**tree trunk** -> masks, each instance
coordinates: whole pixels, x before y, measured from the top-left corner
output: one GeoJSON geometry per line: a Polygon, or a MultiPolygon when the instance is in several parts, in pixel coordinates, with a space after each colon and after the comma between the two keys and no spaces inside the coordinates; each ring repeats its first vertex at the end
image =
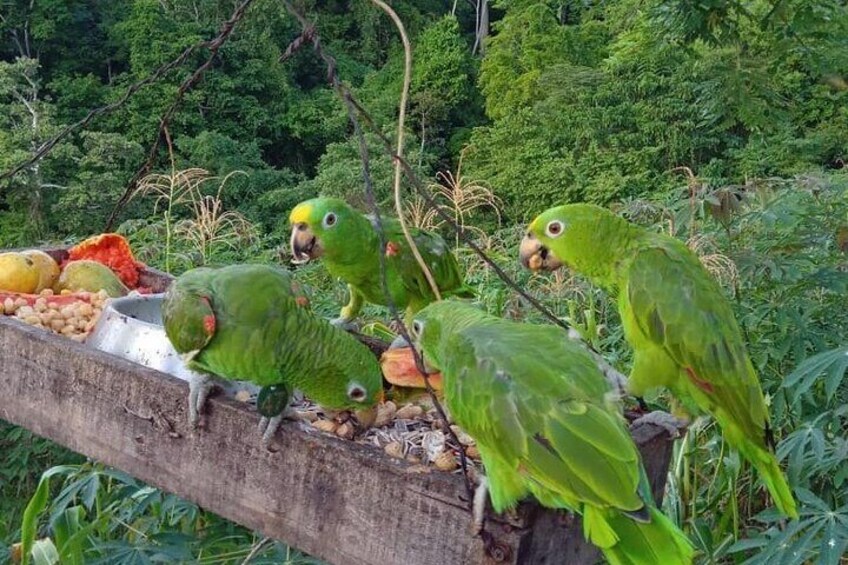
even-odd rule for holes
{"type": "Polygon", "coordinates": [[[489,36],[489,9],[488,0],[478,0],[476,10],[476,23],[475,42],[471,53],[476,55],[479,49],[479,55],[483,56],[485,52],[485,45],[484,40],[489,36]]]}

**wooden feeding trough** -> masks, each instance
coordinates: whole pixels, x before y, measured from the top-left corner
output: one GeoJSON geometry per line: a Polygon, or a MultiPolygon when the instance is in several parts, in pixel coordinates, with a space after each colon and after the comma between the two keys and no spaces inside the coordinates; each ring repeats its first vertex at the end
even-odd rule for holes
{"type": "MultiPolygon", "coordinates": [[[[480,538],[470,536],[470,517],[462,476],[388,457],[382,450],[317,432],[309,433],[296,423],[284,423],[276,437],[277,452],[264,451],[257,440],[258,415],[247,404],[215,396],[208,403],[205,429],[194,431],[187,426],[187,383],[171,376],[0,316],[0,348],[5,353],[0,369],[0,417],[165,490],[195,502],[202,507],[329,562],[341,565],[409,565],[509,563],[522,564],[595,563],[599,553],[584,541],[579,521],[528,502],[511,518],[490,515],[486,527],[495,541],[485,548],[480,538]]],[[[666,431],[651,424],[631,430],[643,456],[656,498],[661,497],[673,445],[666,431]]],[[[142,284],[160,292],[166,288],[170,278],[153,270],[143,273],[142,284]]],[[[61,260],[63,251],[49,252],[61,260]]]]}

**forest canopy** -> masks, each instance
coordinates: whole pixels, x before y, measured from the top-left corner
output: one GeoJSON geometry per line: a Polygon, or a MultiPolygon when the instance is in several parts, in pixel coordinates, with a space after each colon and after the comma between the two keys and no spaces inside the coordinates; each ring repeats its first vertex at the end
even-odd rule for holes
{"type": "MultiPolygon", "coordinates": [[[[408,125],[410,159],[425,179],[456,166],[463,151],[465,173],[488,182],[503,201],[506,217],[518,221],[563,200],[605,203],[664,192],[682,183],[674,168],[685,165],[712,185],[743,183],[747,179],[842,167],[846,152],[848,19],[842,2],[706,2],[694,8],[677,1],[535,2],[505,0],[484,6],[492,34],[481,43],[475,2],[403,1],[395,6],[413,38],[415,60],[408,125]]],[[[307,48],[282,61],[281,55],[300,29],[279,2],[256,1],[199,82],[186,94],[169,127],[178,166],[199,166],[217,175],[246,171],[226,192],[226,199],[269,231],[304,194],[324,193],[354,198],[361,186],[358,156],[344,108],[329,86],[322,62],[307,48]]],[[[91,109],[117,100],[126,89],[198,41],[214,36],[236,6],[234,2],[117,1],[104,3],[6,1],[0,23],[0,169],[6,170],[91,109]]],[[[198,49],[183,64],[135,94],[125,105],[62,140],[42,162],[2,184],[0,195],[0,243],[7,246],[81,234],[104,222],[155,137],[160,118],[182,82],[208,55],[198,49]]],[[[339,75],[386,132],[393,127],[402,77],[402,52],[391,21],[365,2],[305,2],[326,48],[337,60],[339,75]]],[[[377,160],[374,175],[380,195],[387,196],[391,164],[377,160]]],[[[122,217],[138,217],[149,211],[135,207],[122,217]]],[[[168,165],[164,149],[156,165],[168,165]]]]}

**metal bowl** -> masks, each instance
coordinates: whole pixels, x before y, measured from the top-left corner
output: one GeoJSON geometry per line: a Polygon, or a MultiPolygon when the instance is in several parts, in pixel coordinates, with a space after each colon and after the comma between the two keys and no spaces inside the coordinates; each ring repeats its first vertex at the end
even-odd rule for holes
{"type": "MultiPolygon", "coordinates": [[[[103,351],[174,376],[183,380],[189,381],[193,373],[185,364],[168,339],[162,322],[161,309],[164,293],[144,295],[133,295],[110,300],[102,312],[97,323],[85,341],[87,345],[103,351]]],[[[253,396],[259,388],[249,383],[216,379],[216,383],[222,387],[228,395],[234,395],[240,390],[245,390],[253,396]]]]}
{"type": "Polygon", "coordinates": [[[189,380],[193,372],[185,365],[167,337],[162,323],[161,306],[164,294],[153,294],[122,297],[109,301],[101,314],[97,323],[85,341],[90,346],[100,350],[175,376],[184,380],[189,380]]]}

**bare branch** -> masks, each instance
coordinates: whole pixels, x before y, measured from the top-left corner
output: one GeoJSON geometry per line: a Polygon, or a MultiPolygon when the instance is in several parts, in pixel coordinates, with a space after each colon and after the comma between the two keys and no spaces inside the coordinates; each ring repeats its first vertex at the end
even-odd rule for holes
{"type": "MultiPolygon", "coordinates": [[[[412,50],[409,40],[402,22],[395,11],[381,0],[370,0],[389,15],[400,33],[404,48],[404,77],[399,112],[397,134],[397,148],[396,153],[399,157],[403,155],[404,126],[408,97],[411,82],[412,62],[412,50]]],[[[395,209],[405,238],[436,299],[441,301],[441,294],[431,271],[422,256],[410,232],[404,217],[401,193],[401,184],[402,172],[400,163],[395,160],[394,197],[395,209]]]]}
{"type": "MultiPolygon", "coordinates": [[[[122,107],[132,96],[145,87],[158,81],[169,72],[185,63],[194,52],[202,48],[218,49],[221,36],[231,22],[232,19],[224,23],[221,34],[211,40],[204,40],[188,47],[175,59],[161,66],[145,78],[129,86],[124,93],[118,100],[100,107],[90,110],[86,116],[74,123],[66,127],[53,137],[41,145],[33,155],[0,175],[0,181],[10,178],[42,159],[53,150],[58,143],[77,130],[87,127],[94,119],[102,115],[108,114],[122,107]]],[[[245,4],[250,4],[252,0],[248,0],[235,11],[240,14],[245,4]]]]}
{"type": "Polygon", "coordinates": [[[230,37],[236,26],[253,0],[244,0],[236,9],[228,20],[224,22],[218,35],[203,45],[209,49],[210,53],[206,61],[191,74],[180,86],[173,102],[160,119],[160,126],[155,140],[149,152],[146,160],[129,181],[123,194],[114,207],[105,227],[105,231],[111,230],[118,215],[131,198],[138,183],[151,170],[164,136],[164,132],[180,104],[186,92],[198,82],[206,70],[211,66],[221,47],[230,37]]]}

